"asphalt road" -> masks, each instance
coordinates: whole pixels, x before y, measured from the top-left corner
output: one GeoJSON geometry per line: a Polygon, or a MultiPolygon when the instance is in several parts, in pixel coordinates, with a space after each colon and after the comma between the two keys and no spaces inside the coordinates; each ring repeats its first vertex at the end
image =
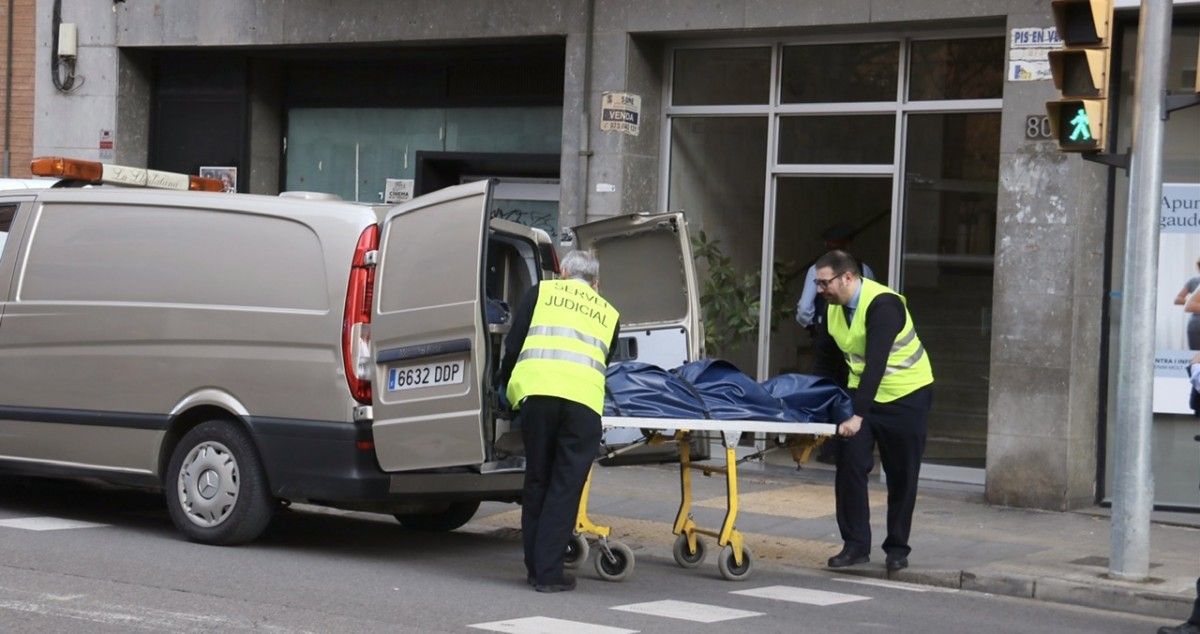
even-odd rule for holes
{"type": "MultiPolygon", "coordinates": [[[[570,632],[589,633],[711,631],[784,632],[1153,632],[1161,622],[1143,617],[972,593],[845,577],[816,570],[787,570],[763,566],[747,582],[733,583],[721,579],[711,556],[702,568],[683,571],[670,560],[640,556],[632,578],[622,583],[601,582],[589,565],[581,570],[578,590],[569,593],[537,594],[525,585],[519,541],[511,529],[480,521],[448,535],[408,532],[389,517],[294,507],[279,516],[266,537],[249,546],[222,548],[187,543],[174,531],[160,496],[85,484],[0,478],[0,632],[266,631],[271,632],[570,632]]],[[[512,505],[486,505],[483,514],[511,511],[512,505]]]]}

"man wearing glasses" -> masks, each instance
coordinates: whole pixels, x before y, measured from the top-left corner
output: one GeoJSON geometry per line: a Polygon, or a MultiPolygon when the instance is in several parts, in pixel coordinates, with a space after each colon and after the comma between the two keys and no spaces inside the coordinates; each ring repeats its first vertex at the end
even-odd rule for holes
{"type": "Polygon", "coordinates": [[[920,463],[926,440],[926,421],[931,405],[933,376],[929,357],[920,341],[902,295],[885,286],[862,277],[857,260],[846,251],[834,250],[817,259],[814,284],[828,304],[825,331],[818,342],[818,375],[835,376],[834,368],[843,363],[849,366],[848,386],[853,405],[853,416],[837,426],[839,448],[835,484],[837,519],[844,545],[842,551],[828,560],[828,567],[837,568],[868,562],[871,545],[867,483],[873,464],[873,447],[878,444],[882,466],[887,478],[888,496],[887,537],[882,544],[889,572],[907,568],[910,549],[908,542],[915,503],[920,463]]]}

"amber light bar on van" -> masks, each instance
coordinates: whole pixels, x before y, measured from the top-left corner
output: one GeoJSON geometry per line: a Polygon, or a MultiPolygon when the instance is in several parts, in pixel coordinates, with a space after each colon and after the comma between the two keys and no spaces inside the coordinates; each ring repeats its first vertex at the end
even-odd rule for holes
{"type": "Polygon", "coordinates": [[[367,263],[367,254],[378,250],[379,229],[377,225],[370,225],[362,232],[354,252],[345,303],[342,339],[343,360],[347,383],[352,396],[361,404],[372,404],[372,393],[370,377],[372,369],[370,353],[370,329],[375,273],[374,262],[367,263]]]}
{"type": "Polygon", "coordinates": [[[110,184],[165,189],[218,192],[224,190],[224,184],[218,179],[206,178],[184,174],[60,157],[37,157],[30,162],[32,175],[52,177],[91,184],[110,184]]]}

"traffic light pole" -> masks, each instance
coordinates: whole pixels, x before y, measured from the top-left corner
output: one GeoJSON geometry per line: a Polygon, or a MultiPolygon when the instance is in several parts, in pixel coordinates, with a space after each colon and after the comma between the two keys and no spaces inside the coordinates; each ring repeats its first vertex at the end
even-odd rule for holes
{"type": "Polygon", "coordinates": [[[1165,111],[1165,86],[1171,25],[1172,3],[1161,0],[1142,0],[1139,20],[1133,133],[1130,161],[1126,245],[1120,316],[1121,330],[1118,360],[1117,414],[1115,440],[1115,465],[1111,533],[1110,575],[1127,580],[1146,580],[1149,568],[1149,533],[1154,484],[1151,463],[1155,327],[1155,295],[1157,287],[1158,244],[1162,182],[1162,158],[1165,111]]]}

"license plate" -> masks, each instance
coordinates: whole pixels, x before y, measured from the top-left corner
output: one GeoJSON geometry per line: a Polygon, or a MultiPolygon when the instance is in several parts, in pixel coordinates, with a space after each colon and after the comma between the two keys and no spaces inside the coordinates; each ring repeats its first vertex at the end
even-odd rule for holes
{"type": "Polygon", "coordinates": [[[443,362],[390,368],[388,374],[387,390],[392,391],[400,391],[427,387],[462,383],[465,378],[465,360],[443,362]]]}

